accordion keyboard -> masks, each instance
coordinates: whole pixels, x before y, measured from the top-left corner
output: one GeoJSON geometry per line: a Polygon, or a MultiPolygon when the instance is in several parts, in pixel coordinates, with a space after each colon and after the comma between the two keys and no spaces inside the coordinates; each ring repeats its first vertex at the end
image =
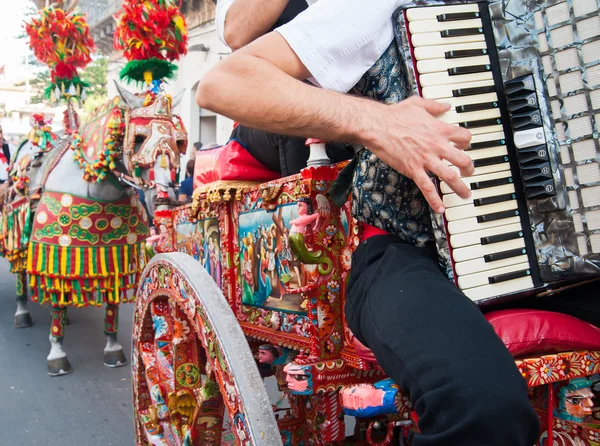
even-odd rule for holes
{"type": "Polygon", "coordinates": [[[443,181],[439,184],[446,210],[444,215],[447,227],[456,283],[471,299],[478,300],[500,295],[524,291],[534,287],[523,225],[515,183],[515,176],[511,170],[508,142],[503,124],[502,93],[494,79],[494,64],[493,55],[486,41],[484,21],[478,3],[406,9],[406,14],[422,97],[450,104],[452,109],[440,117],[446,122],[468,128],[473,135],[470,149],[466,152],[472,159],[475,167],[473,175],[461,179],[472,190],[471,197],[464,199],[455,194],[443,181]]]}

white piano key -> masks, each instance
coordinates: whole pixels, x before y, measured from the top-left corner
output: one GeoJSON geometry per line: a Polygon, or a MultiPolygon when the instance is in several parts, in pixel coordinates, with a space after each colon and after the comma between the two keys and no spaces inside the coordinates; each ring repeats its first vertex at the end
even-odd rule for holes
{"type": "MultiPolygon", "coordinates": [[[[472,176],[476,176],[498,172],[510,170],[510,162],[495,164],[494,165],[475,167],[474,171],[472,176]]],[[[450,166],[450,168],[460,175],[460,169],[455,166],[450,166]]]]}
{"type": "Polygon", "coordinates": [[[482,134],[501,132],[503,131],[503,127],[500,123],[499,125],[495,125],[491,126],[474,128],[469,129],[471,133],[473,136],[478,135],[484,135],[482,134]]]}
{"type": "Polygon", "coordinates": [[[517,209],[517,201],[515,200],[508,201],[481,206],[475,206],[471,204],[447,209],[445,211],[445,216],[448,221],[452,221],[464,219],[471,217],[486,215],[499,212],[517,209]]]}
{"type": "Polygon", "coordinates": [[[490,60],[488,56],[479,56],[477,57],[473,57],[454,59],[436,59],[421,61],[417,61],[417,70],[420,74],[424,74],[445,71],[451,68],[484,65],[490,65],[490,60]]]}
{"type": "Polygon", "coordinates": [[[462,85],[458,86],[450,85],[446,85],[432,86],[428,87],[422,86],[422,96],[425,98],[430,99],[453,98],[453,90],[458,88],[462,88],[481,87],[494,85],[494,80],[482,80],[484,81],[472,82],[467,85],[462,85]]]}
{"type": "Polygon", "coordinates": [[[502,132],[495,132],[478,135],[474,135],[471,140],[471,144],[495,140],[500,140],[505,138],[504,132],[500,131],[502,132]]]}
{"type": "Polygon", "coordinates": [[[449,21],[440,22],[436,19],[431,20],[409,21],[409,30],[412,35],[422,33],[440,32],[446,30],[466,29],[473,28],[479,28],[483,27],[481,19],[472,19],[449,21]]]}
{"type": "Polygon", "coordinates": [[[477,4],[465,4],[463,5],[439,6],[426,7],[410,8],[406,10],[406,16],[409,22],[420,20],[426,20],[437,19],[437,16],[443,14],[469,12],[479,12],[477,4]]]}
{"type": "Polygon", "coordinates": [[[494,227],[520,222],[520,217],[515,214],[515,216],[503,219],[495,220],[487,222],[479,223],[476,218],[470,218],[460,219],[456,221],[452,221],[447,223],[448,233],[452,235],[494,227]]]}
{"type": "Polygon", "coordinates": [[[451,37],[442,37],[441,32],[431,32],[425,33],[415,34],[411,36],[411,41],[414,47],[420,47],[442,45],[446,45],[451,46],[457,44],[475,42],[484,42],[486,37],[482,34],[478,34],[461,36],[451,37]]]}
{"type": "Polygon", "coordinates": [[[520,222],[507,225],[499,226],[471,232],[453,235],[450,238],[450,244],[454,249],[473,245],[480,244],[483,237],[486,237],[503,234],[511,232],[521,231],[522,229],[520,222]]]}
{"type": "Polygon", "coordinates": [[[445,58],[446,52],[451,51],[481,49],[487,49],[487,46],[485,42],[470,42],[472,43],[455,44],[451,46],[443,45],[414,48],[415,59],[419,60],[436,59],[445,58]]]}
{"type": "Polygon", "coordinates": [[[517,239],[486,245],[473,245],[471,246],[453,249],[452,256],[455,262],[459,262],[478,258],[486,255],[504,252],[505,251],[509,251],[521,248],[525,248],[525,242],[523,238],[517,239]]]}
{"type": "Polygon", "coordinates": [[[474,301],[483,300],[489,298],[531,289],[534,287],[532,277],[523,277],[509,281],[486,285],[481,287],[476,287],[463,291],[465,295],[474,301]]]}
{"type": "MultiPolygon", "coordinates": [[[[470,188],[471,183],[486,181],[496,179],[502,178],[506,178],[512,176],[511,170],[505,170],[507,171],[497,172],[489,174],[466,177],[462,177],[461,180],[470,188]]],[[[450,187],[444,182],[440,182],[440,189],[443,194],[452,194],[454,193],[450,187]]]]}
{"type": "Polygon", "coordinates": [[[514,133],[514,140],[516,148],[525,148],[543,144],[547,143],[544,133],[543,127],[536,128],[520,131],[514,133]]]}
{"type": "MultiPolygon", "coordinates": [[[[485,149],[466,150],[464,151],[472,160],[476,160],[494,157],[499,156],[507,155],[508,153],[506,146],[495,146],[497,147],[492,147],[485,149]]],[[[446,160],[443,160],[445,164],[452,166],[450,162],[446,160]]]]}
{"type": "Polygon", "coordinates": [[[484,198],[513,193],[515,192],[514,186],[513,184],[504,185],[471,191],[471,196],[468,198],[462,198],[455,193],[449,194],[443,196],[443,203],[446,208],[450,208],[473,203],[473,200],[480,198],[484,198]]]}
{"type": "Polygon", "coordinates": [[[439,116],[438,118],[443,121],[450,124],[455,124],[467,122],[474,122],[488,119],[497,118],[501,117],[501,113],[499,109],[490,109],[486,110],[483,110],[471,112],[459,113],[454,110],[450,110],[439,116]]]}
{"type": "Polygon", "coordinates": [[[498,101],[497,93],[488,93],[486,94],[481,94],[477,95],[460,97],[450,98],[442,98],[438,100],[438,102],[450,104],[454,110],[458,106],[465,105],[478,104],[494,102],[498,101]]]}
{"type": "Polygon", "coordinates": [[[443,72],[431,73],[420,75],[420,83],[422,87],[428,87],[442,85],[451,85],[453,89],[462,88],[468,88],[473,86],[471,85],[458,85],[461,84],[489,80],[493,79],[492,71],[460,75],[449,75],[448,72],[443,72]]]}
{"type": "Polygon", "coordinates": [[[490,285],[489,280],[490,277],[496,276],[513,272],[531,269],[527,261],[526,263],[521,263],[492,270],[458,277],[458,286],[463,290],[480,286],[490,285]]]}
{"type": "Polygon", "coordinates": [[[512,257],[491,262],[485,262],[483,257],[462,262],[456,262],[454,265],[454,271],[458,277],[477,273],[524,262],[528,262],[528,258],[526,254],[523,255],[512,257]]]}

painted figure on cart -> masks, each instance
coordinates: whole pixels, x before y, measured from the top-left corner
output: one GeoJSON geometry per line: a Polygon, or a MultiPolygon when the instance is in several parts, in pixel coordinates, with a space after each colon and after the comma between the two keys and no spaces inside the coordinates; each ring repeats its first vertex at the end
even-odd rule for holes
{"type": "MultiPolygon", "coordinates": [[[[157,196],[168,197],[171,193],[174,176],[187,143],[187,135],[180,119],[170,111],[182,97],[173,98],[162,90],[137,96],[118,86],[121,97],[100,107],[79,127],[74,103],[83,99],[87,84],[78,77],[76,68],[88,64],[93,43],[83,16],[73,12],[75,1],[64,10],[47,7],[26,28],[36,56],[51,67],[53,84],[46,91],[51,101],[63,100],[67,103],[66,127],[73,134],[59,142],[48,133],[43,122],[30,134],[46,153],[41,163],[29,163],[27,171],[29,182],[26,196],[4,207],[3,224],[7,230],[2,249],[12,263],[12,270],[18,274],[16,326],[30,326],[31,320],[26,308],[27,286],[31,287],[33,300],[52,306],[51,351],[48,357],[48,373],[53,376],[70,372],[71,368],[62,344],[68,306],[105,306],[105,331],[107,342],[104,352],[104,364],[113,368],[127,363],[121,346],[117,341],[119,303],[132,301],[130,290],[134,288],[145,263],[144,241],[148,234],[149,217],[133,187],[147,188],[146,196],[151,202],[157,196]],[[78,51],[63,53],[70,47],[76,47],[78,51]]],[[[169,48],[168,59],[174,59],[186,49],[185,23],[177,8],[169,2],[147,3],[153,14],[166,16],[179,36],[149,44],[144,51],[126,52],[130,60],[124,77],[133,80],[154,77],[159,82],[173,74],[175,68],[161,53],[169,48]],[[147,58],[152,50],[157,59],[147,58]]],[[[117,32],[123,46],[129,49],[137,45],[129,25],[135,22],[130,9],[121,15],[121,31],[117,32]]]]}
{"type": "Polygon", "coordinates": [[[304,286],[306,272],[299,260],[291,251],[287,237],[289,228],[298,217],[301,205],[290,204],[278,206],[275,212],[268,212],[263,210],[241,213],[239,219],[239,237],[242,291],[242,303],[249,305],[286,311],[304,313],[303,300],[300,295],[290,293],[290,291],[304,286]]]}
{"type": "Polygon", "coordinates": [[[593,380],[586,378],[578,378],[570,381],[566,386],[562,387],[558,393],[559,401],[559,416],[563,419],[579,422],[590,421],[594,413],[594,400],[596,396],[592,390],[593,380]]]}

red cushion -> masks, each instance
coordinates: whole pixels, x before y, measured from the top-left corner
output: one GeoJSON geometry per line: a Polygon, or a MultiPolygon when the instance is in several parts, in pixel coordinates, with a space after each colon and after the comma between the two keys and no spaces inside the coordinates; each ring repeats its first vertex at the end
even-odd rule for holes
{"type": "Polygon", "coordinates": [[[491,323],[494,329],[514,357],[521,357],[525,355],[545,354],[577,350],[600,350],[600,329],[575,317],[564,314],[540,310],[522,309],[512,309],[489,312],[484,316],[491,323]]]}
{"type": "Polygon", "coordinates": [[[281,177],[280,173],[271,171],[264,166],[251,155],[242,144],[235,140],[230,140],[226,145],[214,148],[199,150],[197,153],[194,170],[194,189],[198,186],[211,183],[220,180],[229,180],[267,182],[281,177]]]}
{"type": "MultiPolygon", "coordinates": [[[[579,350],[600,350],[600,329],[575,317],[559,313],[538,310],[524,309],[511,309],[488,312],[485,316],[511,353],[513,357],[520,357],[579,350]]],[[[375,363],[377,362],[371,350],[362,344],[354,337],[353,341],[356,354],[366,362],[375,363]]]]}

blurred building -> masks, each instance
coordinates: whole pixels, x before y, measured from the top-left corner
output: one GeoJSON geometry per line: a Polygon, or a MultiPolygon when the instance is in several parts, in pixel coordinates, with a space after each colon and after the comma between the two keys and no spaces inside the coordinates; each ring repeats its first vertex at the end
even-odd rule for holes
{"type": "MultiPolygon", "coordinates": [[[[194,143],[201,142],[205,145],[214,142],[223,143],[227,141],[232,128],[233,122],[229,119],[198,107],[195,101],[195,92],[198,82],[206,71],[223,57],[230,53],[229,49],[219,41],[216,31],[214,17],[215,19],[216,0],[182,0],[181,11],[185,15],[189,31],[189,39],[188,54],[180,60],[177,80],[169,83],[166,90],[173,94],[185,89],[183,101],[175,111],[180,114],[189,134],[189,142],[188,151],[192,149],[194,143]]],[[[115,28],[114,16],[121,7],[122,0],[81,0],[80,7],[87,15],[94,39],[99,50],[109,58],[108,77],[109,82],[108,90],[111,97],[117,94],[113,82],[118,79],[118,73],[126,63],[121,54],[113,49],[113,39],[115,28]]],[[[129,90],[135,90],[130,85],[129,90]]]]}

